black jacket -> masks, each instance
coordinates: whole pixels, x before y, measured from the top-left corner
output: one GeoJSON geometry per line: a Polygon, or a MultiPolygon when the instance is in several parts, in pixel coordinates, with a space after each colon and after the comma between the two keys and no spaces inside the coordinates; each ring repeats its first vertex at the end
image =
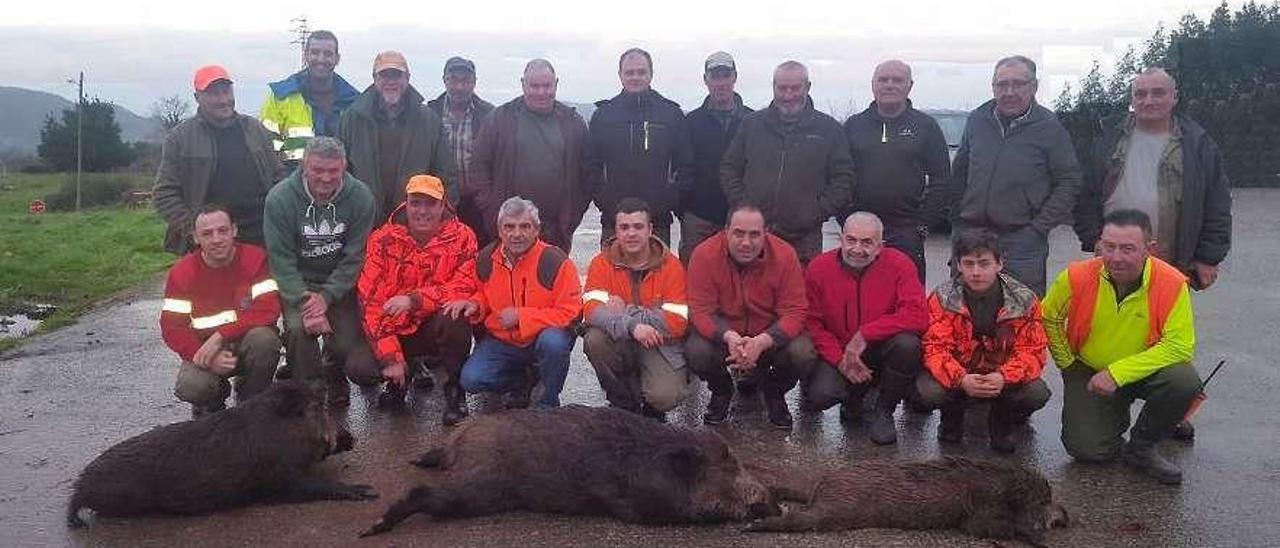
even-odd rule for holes
{"type": "MultiPolygon", "coordinates": [[[[1199,124],[1181,115],[1175,115],[1174,120],[1181,134],[1183,163],[1183,186],[1178,208],[1176,250],[1170,262],[1182,270],[1189,270],[1192,261],[1215,265],[1224,260],[1230,250],[1232,226],[1230,184],[1216,143],[1199,124]]],[[[1084,182],[1075,210],[1075,230],[1085,251],[1092,251],[1101,233],[1104,204],[1109,196],[1106,181],[1111,170],[1122,166],[1111,166],[1112,156],[1129,123],[1128,116],[1114,124],[1102,139],[1097,140],[1086,164],[1084,182]]]]}
{"type": "Polygon", "coordinates": [[[850,117],[843,126],[849,142],[855,170],[852,207],[846,212],[869,211],[879,216],[887,226],[931,226],[943,220],[943,212],[947,196],[946,185],[950,177],[950,160],[946,140],[937,122],[930,116],[907,105],[906,110],[893,119],[882,118],[873,102],[866,110],[850,117]]]}
{"type": "Polygon", "coordinates": [[[784,124],[774,106],[747,115],[724,155],[721,170],[721,182],[730,204],[748,203],[760,207],[773,231],[785,239],[797,238],[820,228],[823,222],[848,208],[854,172],[848,145],[841,125],[831,117],[815,110],[810,102],[793,126],[784,124]]]}
{"type": "Polygon", "coordinates": [[[602,179],[594,184],[591,194],[606,224],[611,223],[615,205],[625,197],[639,197],[647,202],[654,214],[655,223],[669,220],[671,212],[677,209],[677,187],[687,187],[694,166],[691,147],[683,113],[678,104],[663,97],[655,91],[650,90],[639,94],[621,93],[613,98],[597,102],[589,127],[595,155],[593,173],[602,173],[602,179]]]}
{"type": "Polygon", "coordinates": [[[681,191],[681,206],[683,210],[713,223],[725,224],[728,206],[720,181],[720,167],[723,155],[745,116],[754,111],[744,105],[740,96],[735,93],[736,109],[729,115],[727,125],[721,122],[709,106],[710,98],[705,99],[703,105],[687,115],[686,122],[691,136],[694,165],[691,187],[681,191]]]}

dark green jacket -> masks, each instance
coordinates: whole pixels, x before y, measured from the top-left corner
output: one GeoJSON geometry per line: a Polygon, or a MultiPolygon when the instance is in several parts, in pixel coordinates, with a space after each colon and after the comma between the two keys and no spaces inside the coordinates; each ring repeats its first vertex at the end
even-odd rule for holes
{"type": "Polygon", "coordinates": [[[1045,235],[1056,225],[1069,222],[1081,180],[1081,173],[1069,134],[1051,111],[1034,103],[1026,114],[1012,121],[1008,130],[1004,130],[995,113],[995,100],[990,100],[970,113],[959,148],[953,162],[951,191],[958,199],[958,206],[951,208],[956,217],[967,224],[1000,229],[1017,229],[1030,224],[1045,235]]]}
{"type": "MultiPolygon", "coordinates": [[[[212,129],[204,119],[197,115],[174,127],[166,136],[153,191],[154,206],[168,225],[164,243],[165,250],[180,255],[190,250],[192,245],[190,237],[196,211],[205,204],[217,160],[212,129]]],[[[285,175],[285,170],[272,145],[272,135],[257,119],[237,113],[237,120],[245,136],[245,143],[253,160],[262,186],[268,189],[285,175]]]]}
{"type": "Polygon", "coordinates": [[[272,274],[277,283],[283,300],[286,323],[299,314],[302,291],[307,290],[322,294],[328,303],[333,304],[345,296],[354,286],[364,262],[366,240],[374,223],[372,194],[364,184],[349,174],[344,174],[341,188],[328,204],[318,204],[313,200],[302,178],[301,170],[297,170],[270,190],[266,198],[264,218],[264,233],[272,274]]]}
{"type": "Polygon", "coordinates": [[[385,122],[380,112],[380,96],[372,84],[341,117],[339,136],[347,151],[348,171],[366,184],[372,193],[375,207],[375,219],[385,219],[405,198],[404,186],[411,175],[430,174],[443,179],[450,202],[457,205],[459,195],[453,162],[446,133],[441,119],[424,104],[422,95],[409,85],[402,99],[405,103],[404,115],[406,132],[400,152],[399,173],[395,181],[380,181],[378,158],[378,126],[385,122]]]}
{"type": "Polygon", "coordinates": [[[798,237],[818,229],[827,219],[841,212],[850,202],[854,176],[853,163],[842,125],[829,116],[815,110],[810,102],[800,114],[799,120],[792,126],[784,124],[774,106],[747,115],[724,154],[721,165],[721,182],[730,206],[745,203],[760,207],[773,231],[785,239],[798,237]]]}

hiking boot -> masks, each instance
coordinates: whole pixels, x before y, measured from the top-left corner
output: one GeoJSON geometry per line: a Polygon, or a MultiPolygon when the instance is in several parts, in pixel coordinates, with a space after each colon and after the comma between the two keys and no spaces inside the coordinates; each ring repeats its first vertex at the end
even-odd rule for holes
{"type": "Polygon", "coordinates": [[[435,385],[434,379],[429,370],[425,361],[420,361],[414,365],[412,373],[413,380],[412,381],[413,387],[420,392],[426,392],[432,389],[435,385]]]}
{"type": "Polygon", "coordinates": [[[645,417],[653,419],[660,423],[667,423],[667,418],[666,413],[651,407],[647,403],[640,406],[640,414],[645,417]]]}
{"type": "Polygon", "coordinates": [[[868,432],[871,441],[879,445],[886,445],[895,444],[897,440],[897,433],[896,424],[894,416],[894,408],[882,408],[876,410],[872,417],[868,432]]]}
{"type": "Polygon", "coordinates": [[[750,396],[756,394],[758,390],[759,379],[753,376],[745,376],[735,381],[736,389],[737,393],[742,396],[750,396]]]}
{"type": "Polygon", "coordinates": [[[1176,440],[1187,442],[1193,441],[1195,437],[1195,427],[1186,420],[1182,420],[1176,424],[1170,433],[1169,437],[1176,440]]]}
{"type": "Polygon", "coordinates": [[[1125,445],[1121,461],[1128,466],[1167,485],[1178,485],[1182,483],[1182,472],[1177,466],[1155,450],[1154,444],[1131,441],[1125,445]]]}
{"type": "Polygon", "coordinates": [[[192,409],[191,418],[194,420],[225,409],[226,407],[225,401],[204,405],[192,404],[192,409]]]}
{"type": "Polygon", "coordinates": [[[706,411],[703,416],[704,423],[710,425],[719,424],[725,421],[728,417],[730,405],[732,401],[733,393],[731,390],[717,392],[712,392],[706,411]]]}
{"type": "Polygon", "coordinates": [[[842,423],[851,424],[856,424],[861,420],[864,411],[863,404],[864,398],[860,397],[848,397],[841,402],[839,412],[839,419],[842,423]]]}
{"type": "Polygon", "coordinates": [[[957,444],[962,442],[964,436],[965,420],[965,408],[962,404],[945,406],[941,408],[938,435],[938,440],[943,443],[950,444],[957,444]]]}
{"type": "Polygon", "coordinates": [[[1010,417],[1000,411],[995,404],[991,406],[988,422],[989,445],[995,452],[1006,454],[1013,453],[1016,447],[1015,426],[1015,418],[1010,417]]]}
{"type": "Polygon", "coordinates": [[[405,403],[405,396],[406,392],[405,388],[397,386],[393,383],[387,381],[383,386],[381,393],[378,395],[377,402],[378,407],[385,409],[397,408],[402,407],[405,403]]]}
{"type": "Polygon", "coordinates": [[[445,406],[442,418],[442,424],[448,428],[457,424],[467,416],[466,401],[465,392],[457,382],[446,383],[444,387],[445,399],[445,406]]]}
{"type": "Polygon", "coordinates": [[[771,394],[765,392],[764,397],[764,401],[767,411],[768,419],[771,424],[777,428],[790,430],[793,425],[793,418],[788,407],[783,394],[771,394]]]}

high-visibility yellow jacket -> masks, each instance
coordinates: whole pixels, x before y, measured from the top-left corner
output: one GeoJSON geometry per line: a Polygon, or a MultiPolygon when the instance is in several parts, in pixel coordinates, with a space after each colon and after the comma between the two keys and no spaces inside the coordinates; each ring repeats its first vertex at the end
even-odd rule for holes
{"type": "MultiPolygon", "coordinates": [[[[1069,334],[1073,299],[1089,297],[1085,295],[1075,295],[1075,288],[1086,286],[1071,280],[1072,267],[1062,271],[1049,289],[1042,303],[1045,330],[1050,342],[1050,351],[1060,369],[1067,367],[1078,359],[1094,370],[1109,370],[1120,387],[1143,379],[1165,367],[1190,361],[1194,355],[1196,342],[1193,316],[1188,287],[1182,278],[1172,306],[1158,312],[1165,317],[1156,337],[1152,337],[1151,321],[1162,321],[1151,317],[1155,308],[1150,305],[1153,276],[1177,275],[1176,270],[1154,257],[1149,257],[1144,267],[1141,287],[1119,300],[1105,268],[1098,269],[1095,299],[1089,329],[1081,344],[1073,345],[1069,334]]],[[[1083,269],[1073,269],[1079,274],[1083,269]]]]}
{"type": "Polygon", "coordinates": [[[314,110],[305,92],[306,71],[302,70],[283,80],[269,84],[268,95],[259,115],[264,126],[275,135],[274,145],[282,160],[288,162],[300,161],[307,141],[317,135],[336,136],[341,113],[359,97],[359,91],[334,73],[335,96],[333,113],[327,114],[314,110]]]}

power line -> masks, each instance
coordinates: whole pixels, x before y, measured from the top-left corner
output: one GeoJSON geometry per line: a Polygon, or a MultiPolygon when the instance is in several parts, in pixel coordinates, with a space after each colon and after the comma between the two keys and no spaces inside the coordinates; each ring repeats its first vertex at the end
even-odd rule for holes
{"type": "Polygon", "coordinates": [[[305,69],[306,65],[305,51],[307,39],[310,33],[308,20],[305,14],[289,20],[293,25],[290,30],[294,34],[295,38],[289,42],[299,47],[301,54],[301,67],[305,69]]]}

